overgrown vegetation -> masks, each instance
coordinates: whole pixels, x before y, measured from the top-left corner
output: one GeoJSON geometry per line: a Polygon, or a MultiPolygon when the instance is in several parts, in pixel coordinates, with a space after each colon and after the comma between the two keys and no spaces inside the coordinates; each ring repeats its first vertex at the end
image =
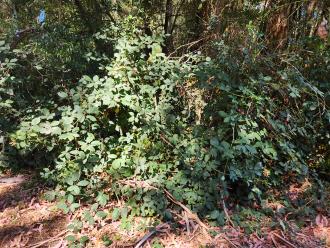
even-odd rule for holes
{"type": "MultiPolygon", "coordinates": [[[[329,16],[329,2],[322,1],[132,1],[35,1],[5,1],[1,3],[0,78],[0,132],[3,151],[0,160],[0,170],[7,170],[17,166],[39,169],[43,178],[57,189],[48,193],[49,200],[58,199],[60,208],[66,213],[78,209],[84,201],[93,205],[91,212],[86,213],[85,221],[94,223],[93,215],[104,217],[105,212],[97,211],[114,198],[125,201],[126,208],[113,210],[113,216],[158,216],[170,220],[173,207],[166,194],[168,192],[204,219],[223,225],[227,219],[225,202],[247,207],[262,206],[265,200],[276,196],[269,193],[282,190],[284,185],[311,180],[318,187],[328,178],[330,171],[329,156],[330,114],[329,110],[330,54],[326,20],[329,16]],[[46,23],[38,23],[34,20],[41,8],[47,12],[46,23]]],[[[255,210],[244,210],[235,223],[248,216],[255,210]]],[[[79,229],[79,221],[71,227],[79,229]]],[[[320,190],[316,198],[323,198],[320,190]]]]}

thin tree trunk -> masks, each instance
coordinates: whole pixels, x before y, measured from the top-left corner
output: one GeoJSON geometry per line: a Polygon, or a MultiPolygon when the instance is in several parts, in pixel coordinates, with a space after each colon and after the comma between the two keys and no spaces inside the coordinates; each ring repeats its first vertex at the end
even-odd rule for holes
{"type": "Polygon", "coordinates": [[[271,48],[280,49],[284,48],[287,44],[288,40],[289,22],[291,14],[292,8],[292,4],[287,1],[275,0],[270,2],[269,8],[271,8],[272,12],[268,22],[267,21],[266,34],[267,42],[271,48]]]}
{"type": "Polygon", "coordinates": [[[172,25],[171,21],[173,16],[173,0],[167,0],[166,3],[165,15],[164,26],[164,32],[166,36],[165,39],[164,52],[167,54],[171,51],[173,50],[173,45],[172,32],[171,32],[173,23],[172,25]]]}

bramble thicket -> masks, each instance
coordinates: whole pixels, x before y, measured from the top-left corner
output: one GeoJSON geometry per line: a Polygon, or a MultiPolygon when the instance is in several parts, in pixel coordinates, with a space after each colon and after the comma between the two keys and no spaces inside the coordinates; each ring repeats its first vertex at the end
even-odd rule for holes
{"type": "MultiPolygon", "coordinates": [[[[119,199],[125,203],[125,210],[116,208],[111,215],[115,219],[125,216],[155,216],[167,220],[174,219],[172,210],[178,208],[169,199],[166,192],[213,225],[224,225],[227,220],[244,226],[244,213],[230,220],[225,208],[251,207],[257,204],[262,210],[265,200],[275,197],[289,184],[308,180],[313,182],[315,198],[322,199],[324,184],[330,176],[329,140],[330,118],[330,52],[328,26],[330,5],[329,1],[194,0],[90,1],[86,0],[50,1],[5,0],[0,3],[0,133],[1,140],[0,171],[29,169],[40,172],[41,177],[52,190],[46,194],[47,199],[59,201],[58,206],[65,213],[74,212],[85,203],[91,204],[100,217],[104,217],[104,208],[109,202],[119,199]]],[[[84,218],[93,225],[93,213],[84,218]]],[[[302,200],[297,206],[303,206],[307,201],[302,200]]]]}

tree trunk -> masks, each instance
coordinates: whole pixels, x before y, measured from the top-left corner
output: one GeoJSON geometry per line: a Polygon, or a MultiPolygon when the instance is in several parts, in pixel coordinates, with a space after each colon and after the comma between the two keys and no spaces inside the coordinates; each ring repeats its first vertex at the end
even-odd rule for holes
{"type": "Polygon", "coordinates": [[[173,50],[173,45],[172,32],[172,28],[173,6],[173,0],[167,0],[166,3],[164,26],[164,32],[166,36],[165,39],[164,52],[167,54],[171,51],[173,50]]]}
{"type": "Polygon", "coordinates": [[[266,37],[269,47],[273,49],[281,49],[285,47],[288,43],[288,35],[290,19],[292,9],[292,5],[289,1],[274,0],[269,3],[269,7],[272,11],[268,21],[266,25],[266,37]]]}

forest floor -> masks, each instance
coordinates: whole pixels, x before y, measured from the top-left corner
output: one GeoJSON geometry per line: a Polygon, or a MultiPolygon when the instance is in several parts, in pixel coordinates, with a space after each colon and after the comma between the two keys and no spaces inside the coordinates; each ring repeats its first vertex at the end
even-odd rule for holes
{"type": "MultiPolygon", "coordinates": [[[[315,248],[330,247],[330,216],[325,214],[318,214],[315,220],[306,219],[303,228],[297,229],[294,222],[289,223],[290,229],[270,228],[265,225],[266,221],[259,222],[261,233],[254,232],[249,234],[245,233],[243,228],[228,225],[220,228],[201,223],[198,217],[194,218],[189,211],[178,214],[181,218],[175,228],[167,223],[154,225],[154,229],[142,228],[140,224],[147,221],[137,217],[129,229],[123,227],[121,221],[112,221],[110,217],[105,219],[101,224],[93,227],[84,226],[82,231],[76,235],[85,235],[90,238],[85,247],[150,247],[154,248],[167,247],[189,248],[210,247],[235,247],[263,248],[272,247],[279,248],[283,247],[298,248],[315,248]]],[[[46,189],[31,175],[14,175],[0,176],[0,248],[18,247],[22,248],[53,247],[60,248],[69,246],[66,237],[70,234],[67,230],[67,226],[71,221],[82,213],[83,209],[74,214],[64,214],[58,210],[55,203],[44,200],[43,195],[46,189]]]]}

